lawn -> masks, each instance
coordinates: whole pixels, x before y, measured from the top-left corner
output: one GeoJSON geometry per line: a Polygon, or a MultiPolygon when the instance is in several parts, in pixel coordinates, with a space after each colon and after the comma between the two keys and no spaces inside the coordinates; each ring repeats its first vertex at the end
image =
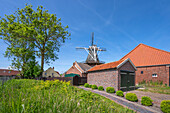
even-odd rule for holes
{"type": "Polygon", "coordinates": [[[47,82],[42,81],[25,79],[18,80],[14,79],[15,80],[10,80],[6,82],[3,86],[0,86],[0,113],[11,113],[11,112],[15,113],[19,113],[24,112],[24,113],[31,112],[37,112],[41,113],[42,112],[46,113],[50,112],[53,113],[57,112],[64,113],[89,113],[104,112],[109,113],[116,112],[114,113],[120,112],[124,113],[131,112],[135,112],[131,110],[123,107],[123,106],[117,104],[117,103],[97,94],[95,94],[89,91],[85,91],[83,90],[70,85],[69,82],[61,82],[57,80],[53,81],[45,81],[47,82]]]}
{"type": "Polygon", "coordinates": [[[169,94],[170,96],[170,87],[166,86],[156,85],[158,86],[152,86],[144,85],[142,86],[146,88],[144,89],[138,89],[139,91],[143,91],[156,93],[165,94],[169,94]]]}

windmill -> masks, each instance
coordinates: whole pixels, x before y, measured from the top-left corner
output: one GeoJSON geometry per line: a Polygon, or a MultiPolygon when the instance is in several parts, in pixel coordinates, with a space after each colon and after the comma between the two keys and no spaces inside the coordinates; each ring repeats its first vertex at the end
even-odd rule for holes
{"type": "Polygon", "coordinates": [[[100,62],[98,57],[102,51],[106,51],[106,49],[105,48],[97,47],[98,46],[94,44],[94,34],[92,31],[92,39],[91,46],[88,47],[90,48],[82,47],[76,47],[76,49],[82,49],[86,50],[86,51],[88,54],[88,56],[85,62],[87,64],[91,66],[99,65],[105,63],[101,61],[100,62]]]}

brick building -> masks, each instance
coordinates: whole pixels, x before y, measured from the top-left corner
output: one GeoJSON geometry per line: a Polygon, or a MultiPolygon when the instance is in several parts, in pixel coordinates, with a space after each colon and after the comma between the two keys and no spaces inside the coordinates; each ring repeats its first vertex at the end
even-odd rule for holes
{"type": "Polygon", "coordinates": [[[147,82],[152,80],[154,82],[161,82],[161,81],[169,86],[170,86],[170,52],[165,51],[148,46],[143,44],[139,44],[139,45],[126,55],[120,60],[128,58],[130,58],[136,67],[137,68],[136,75],[136,85],[144,80],[147,82]]]}
{"type": "Polygon", "coordinates": [[[0,69],[0,81],[4,82],[11,79],[15,78],[16,76],[20,74],[20,72],[15,70],[5,69],[0,69]]]}
{"type": "Polygon", "coordinates": [[[88,70],[92,67],[87,64],[83,63],[78,63],[76,60],[73,64],[73,66],[64,74],[71,74],[72,73],[81,75],[79,76],[82,77],[86,77],[87,75],[87,70],[88,70]]]}
{"type": "Polygon", "coordinates": [[[134,88],[135,84],[135,74],[136,68],[134,64],[133,64],[129,58],[127,59],[123,59],[118,61],[105,64],[97,65],[94,67],[88,70],[87,81],[90,84],[94,84],[98,86],[103,86],[104,88],[109,87],[114,87],[116,91],[117,90],[127,90],[131,88],[134,88]]]}

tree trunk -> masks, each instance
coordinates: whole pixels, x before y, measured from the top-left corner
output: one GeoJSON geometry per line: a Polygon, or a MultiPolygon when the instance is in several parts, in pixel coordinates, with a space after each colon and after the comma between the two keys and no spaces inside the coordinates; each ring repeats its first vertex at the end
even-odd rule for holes
{"type": "Polygon", "coordinates": [[[41,71],[40,76],[42,77],[43,72],[44,70],[43,71],[44,65],[44,52],[41,52],[42,57],[41,58],[41,71]]]}

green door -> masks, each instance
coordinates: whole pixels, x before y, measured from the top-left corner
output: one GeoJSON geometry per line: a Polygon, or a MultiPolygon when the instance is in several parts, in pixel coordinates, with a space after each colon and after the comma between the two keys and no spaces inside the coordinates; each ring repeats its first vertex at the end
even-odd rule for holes
{"type": "Polygon", "coordinates": [[[135,77],[134,73],[126,72],[121,72],[121,88],[120,86],[121,90],[128,91],[134,89],[135,83],[135,77]]]}

